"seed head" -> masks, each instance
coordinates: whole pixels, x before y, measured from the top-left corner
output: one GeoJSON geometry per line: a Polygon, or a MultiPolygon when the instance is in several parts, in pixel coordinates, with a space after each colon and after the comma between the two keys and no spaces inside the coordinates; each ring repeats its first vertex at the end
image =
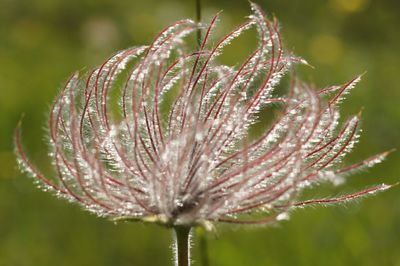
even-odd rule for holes
{"type": "Polygon", "coordinates": [[[252,14],[244,24],[239,26],[213,45],[210,40],[219,15],[214,16],[208,26],[200,25],[190,20],[179,21],[161,31],[149,46],[135,47],[117,53],[84,77],[77,72],[69,78],[50,111],[49,130],[50,155],[57,178],[47,178],[29,161],[21,145],[19,125],[16,134],[16,148],[22,168],[34,175],[41,187],[69,200],[98,215],[116,219],[139,220],[175,226],[179,225],[190,226],[215,222],[248,223],[262,224],[287,218],[292,209],[311,204],[345,201],[389,188],[384,184],[349,195],[336,198],[314,199],[298,202],[297,197],[303,189],[326,182],[338,185],[344,182],[344,177],[350,173],[381,162],[388,153],[382,153],[350,166],[338,167],[341,160],[352,148],[358,137],[359,114],[339,125],[338,104],[360,79],[359,75],[343,85],[317,90],[297,80],[292,82],[288,95],[278,96],[274,89],[293,64],[305,64],[305,61],[284,51],[276,20],[269,20],[257,5],[252,4],[252,14]],[[258,45],[237,68],[219,64],[217,58],[232,40],[251,28],[257,29],[258,45]],[[280,107],[280,114],[259,137],[249,138],[249,130],[257,121],[261,109],[270,106],[280,107]],[[205,32],[201,45],[194,53],[186,44],[188,35],[200,28],[205,32]]]}

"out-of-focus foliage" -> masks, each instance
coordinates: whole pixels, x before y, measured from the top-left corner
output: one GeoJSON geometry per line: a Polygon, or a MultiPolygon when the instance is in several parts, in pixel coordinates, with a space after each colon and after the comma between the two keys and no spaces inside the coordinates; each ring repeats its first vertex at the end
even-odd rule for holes
{"type": "MultiPolygon", "coordinates": [[[[31,180],[17,172],[13,152],[13,132],[18,121],[24,112],[23,138],[32,160],[48,169],[46,141],[42,141],[49,106],[64,81],[74,70],[94,67],[115,51],[135,45],[148,43],[159,30],[167,24],[181,18],[194,17],[194,1],[152,0],[143,1],[135,0],[116,1],[96,0],[69,1],[53,0],[0,0],[0,265],[8,266],[65,265],[167,265],[171,262],[169,246],[170,232],[162,228],[137,224],[114,224],[96,217],[36,189],[31,180]]],[[[270,14],[275,14],[282,25],[282,32],[287,48],[306,59],[315,69],[304,67],[297,68],[298,75],[319,87],[345,82],[355,75],[367,71],[363,79],[344,104],[344,113],[353,114],[363,108],[363,132],[360,144],[347,160],[353,162],[378,152],[398,147],[400,142],[400,35],[398,30],[400,25],[400,4],[394,0],[357,0],[297,1],[259,0],[259,4],[270,14]]],[[[211,266],[226,265],[234,266],[245,265],[400,265],[400,189],[396,187],[391,190],[360,202],[343,207],[307,209],[293,213],[290,221],[281,223],[275,228],[239,228],[219,227],[218,236],[208,235],[211,266]]],[[[225,32],[242,21],[249,12],[249,5],[247,0],[203,0],[204,20],[223,8],[220,32],[225,32]]],[[[393,183],[400,179],[399,151],[385,162],[369,171],[350,177],[345,189],[351,192],[356,188],[382,182],[393,183]]],[[[252,44],[242,37],[221,60],[233,64],[247,53],[246,46],[252,44]]],[[[322,189],[313,192],[315,196],[334,195],[332,188],[322,189]]],[[[200,265],[198,247],[194,246],[195,265],[200,265]]]]}

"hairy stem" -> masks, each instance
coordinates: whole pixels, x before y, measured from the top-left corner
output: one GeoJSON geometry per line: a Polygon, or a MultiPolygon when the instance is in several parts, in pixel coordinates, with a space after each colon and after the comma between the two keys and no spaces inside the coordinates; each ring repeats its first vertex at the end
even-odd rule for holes
{"type": "Polygon", "coordinates": [[[174,238],[175,244],[174,242],[175,254],[175,266],[190,266],[191,263],[190,258],[190,234],[191,228],[189,227],[180,226],[178,227],[174,227],[174,238]]]}

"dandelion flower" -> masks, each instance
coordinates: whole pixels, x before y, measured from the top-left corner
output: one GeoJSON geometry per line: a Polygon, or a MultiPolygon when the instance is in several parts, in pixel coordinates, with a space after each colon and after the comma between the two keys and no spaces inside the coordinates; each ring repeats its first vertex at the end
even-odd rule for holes
{"type": "Polygon", "coordinates": [[[362,168],[370,167],[382,161],[388,153],[379,154],[354,165],[344,167],[339,163],[357,141],[359,128],[359,115],[355,115],[340,125],[338,105],[359,80],[359,75],[343,85],[317,90],[295,79],[286,96],[277,96],[274,89],[293,64],[305,64],[304,60],[284,51],[276,20],[269,20],[257,5],[252,4],[252,14],[247,21],[213,44],[210,40],[218,15],[206,26],[187,20],[178,21],[158,34],[149,46],[135,47],[119,52],[84,77],[79,73],[72,74],[51,108],[48,128],[51,160],[55,168],[55,176],[50,178],[44,176],[28,159],[21,145],[19,125],[16,134],[16,150],[22,167],[35,177],[42,188],[79,205],[96,215],[118,220],[134,220],[164,224],[188,232],[192,227],[200,225],[209,228],[216,222],[247,224],[264,224],[287,218],[288,212],[304,205],[345,201],[389,188],[385,184],[340,197],[298,201],[297,197],[304,189],[326,182],[341,184],[347,175],[362,168]],[[227,45],[242,33],[252,28],[257,30],[258,45],[238,67],[219,64],[217,59],[227,45]],[[257,121],[261,109],[272,105],[280,107],[280,113],[274,122],[259,136],[253,139],[248,137],[249,130],[257,121]],[[200,28],[205,31],[199,49],[194,51],[186,45],[188,36],[200,28]]]}

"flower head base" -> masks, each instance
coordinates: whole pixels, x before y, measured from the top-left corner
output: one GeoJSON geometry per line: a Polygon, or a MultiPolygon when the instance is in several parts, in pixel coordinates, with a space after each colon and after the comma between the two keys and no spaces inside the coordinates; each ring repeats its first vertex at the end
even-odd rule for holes
{"type": "Polygon", "coordinates": [[[132,48],[119,52],[93,71],[84,79],[77,72],[69,79],[51,109],[49,123],[50,154],[57,173],[57,181],[45,177],[30,163],[21,146],[19,128],[16,135],[16,148],[22,166],[36,177],[44,189],[53,191],[59,196],[78,203],[95,214],[116,219],[140,220],[176,226],[208,225],[213,221],[240,223],[266,223],[285,218],[291,209],[309,204],[344,201],[386,189],[387,185],[380,185],[354,194],[332,199],[318,199],[298,202],[295,197],[305,188],[327,181],[337,184],[342,183],[346,175],[361,168],[370,167],[384,159],[387,153],[380,154],[356,164],[342,168],[336,168],[343,156],[349,152],[357,140],[359,115],[352,117],[339,128],[337,105],[361,78],[357,77],[342,86],[334,86],[317,91],[298,81],[293,82],[288,97],[274,97],[274,88],[293,64],[306,62],[284,52],[276,21],[269,21],[258,6],[253,4],[253,12],[248,21],[231,32],[213,46],[208,43],[218,16],[214,17],[205,30],[205,35],[199,50],[192,53],[185,45],[185,37],[198,29],[199,25],[189,20],[179,21],[163,30],[149,46],[132,48]],[[251,27],[257,30],[259,42],[256,48],[238,68],[217,64],[216,58],[232,40],[251,27]],[[256,121],[260,109],[269,105],[281,105],[281,114],[263,134],[254,140],[247,138],[249,129],[256,121]]]}

